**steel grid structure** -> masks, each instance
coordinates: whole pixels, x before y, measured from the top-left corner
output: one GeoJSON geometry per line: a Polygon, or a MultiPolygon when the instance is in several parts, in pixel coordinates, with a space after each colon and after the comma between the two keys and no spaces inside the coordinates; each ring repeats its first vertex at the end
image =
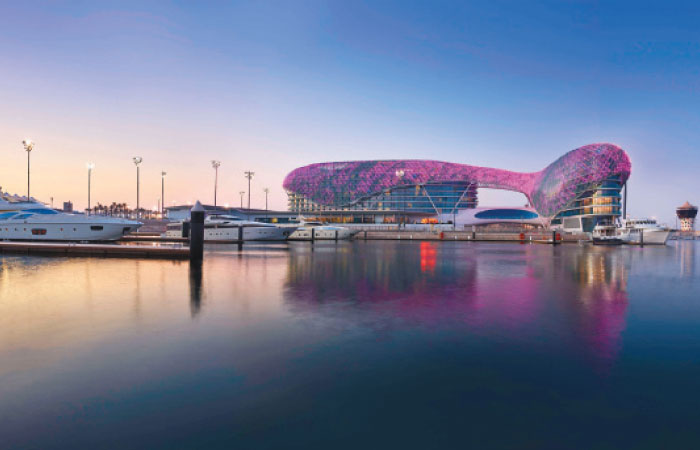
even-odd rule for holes
{"type": "Polygon", "coordinates": [[[313,164],[296,169],[285,178],[283,185],[287,191],[304,197],[317,204],[341,208],[350,206],[392,190],[413,186],[460,182],[472,184],[478,188],[495,188],[523,193],[540,216],[551,219],[560,212],[572,206],[583,192],[595,190],[607,180],[616,179],[622,186],[630,176],[631,162],[625,151],[613,144],[597,143],[578,148],[567,153],[539,172],[526,173],[431,160],[391,160],[334,162],[313,164]],[[401,177],[394,176],[400,171],[401,177]]]}

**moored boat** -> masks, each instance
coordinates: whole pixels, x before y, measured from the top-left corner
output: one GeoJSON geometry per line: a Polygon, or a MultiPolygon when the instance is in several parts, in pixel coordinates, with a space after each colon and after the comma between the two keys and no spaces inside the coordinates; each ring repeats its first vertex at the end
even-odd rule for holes
{"type": "MultiPolygon", "coordinates": [[[[285,241],[297,228],[296,226],[276,225],[267,223],[243,220],[229,215],[210,215],[205,218],[204,229],[204,241],[236,241],[242,238],[243,241],[285,241]]],[[[162,236],[173,238],[188,237],[189,221],[172,222],[166,226],[166,231],[162,236]]]]}
{"type": "Polygon", "coordinates": [[[295,231],[289,237],[290,240],[348,240],[358,233],[358,230],[353,230],[349,228],[335,225],[324,225],[319,222],[305,222],[295,231]]]}
{"type": "Polygon", "coordinates": [[[119,239],[124,235],[135,231],[142,226],[141,222],[120,218],[98,215],[71,214],[55,210],[32,198],[13,196],[0,192],[0,240],[49,241],[111,241],[119,239]]]}
{"type": "Polygon", "coordinates": [[[609,246],[616,245],[622,245],[623,241],[618,232],[618,227],[612,224],[599,224],[594,227],[592,234],[592,241],[594,245],[605,245],[609,246]]]}
{"type": "Polygon", "coordinates": [[[620,236],[623,241],[628,244],[665,245],[668,240],[671,233],[669,229],[659,225],[655,219],[643,218],[645,219],[627,219],[622,221],[623,225],[620,231],[620,236]]]}

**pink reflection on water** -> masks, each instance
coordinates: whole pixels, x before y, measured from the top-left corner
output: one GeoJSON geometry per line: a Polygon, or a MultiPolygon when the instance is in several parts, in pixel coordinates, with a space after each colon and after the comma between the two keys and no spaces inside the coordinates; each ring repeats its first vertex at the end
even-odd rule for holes
{"type": "Polygon", "coordinates": [[[354,255],[292,255],[285,297],[293,310],[318,313],[337,321],[360,321],[360,325],[384,332],[409,328],[426,332],[444,330],[482,336],[497,340],[577,352],[597,369],[606,373],[619,354],[627,304],[625,261],[617,253],[569,247],[553,256],[549,247],[537,246],[482,247],[463,246],[457,255],[446,243],[424,243],[404,247],[386,247],[380,257],[358,258],[354,255]]]}

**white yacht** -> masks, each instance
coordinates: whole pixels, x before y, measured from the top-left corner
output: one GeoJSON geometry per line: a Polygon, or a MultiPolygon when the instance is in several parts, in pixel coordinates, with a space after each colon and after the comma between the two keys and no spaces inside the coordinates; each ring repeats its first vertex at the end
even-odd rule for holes
{"type": "Polygon", "coordinates": [[[140,222],[107,216],[75,214],[66,213],[55,210],[32,198],[22,197],[5,193],[0,193],[0,240],[55,241],[107,241],[116,240],[142,226],[140,222]]]}
{"type": "MultiPolygon", "coordinates": [[[[242,229],[242,237],[244,241],[285,241],[297,228],[297,226],[283,226],[260,222],[242,220],[236,217],[225,215],[210,215],[205,218],[204,229],[204,241],[233,241],[239,239],[239,229],[242,229]]],[[[169,223],[163,237],[174,237],[178,238],[187,236],[183,234],[183,224],[189,225],[189,221],[169,223]]]]}
{"type": "Polygon", "coordinates": [[[621,239],[628,244],[637,244],[641,243],[643,233],[643,244],[665,245],[671,233],[669,229],[659,225],[655,219],[643,218],[645,219],[630,219],[622,220],[622,226],[620,230],[621,239]]]}
{"type": "Polygon", "coordinates": [[[594,228],[591,237],[594,245],[620,245],[624,243],[619,233],[619,228],[614,224],[597,224],[594,228]]]}
{"type": "Polygon", "coordinates": [[[324,225],[319,222],[305,222],[295,231],[290,235],[289,240],[311,240],[313,235],[313,240],[348,240],[358,233],[358,230],[353,230],[346,227],[330,225],[324,225]]]}

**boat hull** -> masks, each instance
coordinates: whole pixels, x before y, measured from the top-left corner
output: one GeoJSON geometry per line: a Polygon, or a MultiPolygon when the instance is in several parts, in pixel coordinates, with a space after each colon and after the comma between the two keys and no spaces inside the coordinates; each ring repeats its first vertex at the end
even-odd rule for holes
{"type": "MultiPolygon", "coordinates": [[[[243,241],[283,241],[288,239],[291,234],[296,230],[292,227],[265,227],[243,226],[243,241]]],[[[204,234],[204,241],[239,241],[239,226],[213,226],[211,227],[205,227],[204,234]]],[[[169,230],[164,234],[164,237],[173,238],[183,238],[181,229],[169,230]]]]}
{"type": "MultiPolygon", "coordinates": [[[[357,232],[349,229],[323,229],[316,228],[313,232],[313,240],[350,240],[357,232]]],[[[290,235],[289,239],[292,240],[311,241],[312,237],[312,227],[303,227],[298,229],[290,235]]]]}
{"type": "MultiPolygon", "coordinates": [[[[671,232],[666,230],[644,230],[644,234],[643,241],[644,245],[665,245],[670,237],[671,232]]],[[[631,233],[624,237],[625,243],[630,244],[641,244],[641,239],[639,233],[631,233]]]]}
{"type": "Polygon", "coordinates": [[[142,225],[138,223],[122,222],[100,223],[48,223],[44,222],[10,223],[0,223],[0,240],[43,241],[112,241],[117,240],[126,234],[136,231],[142,225]]]}
{"type": "Polygon", "coordinates": [[[622,239],[620,238],[615,237],[607,238],[598,238],[594,237],[591,242],[595,245],[606,246],[618,246],[623,244],[624,243],[622,239]]]}

